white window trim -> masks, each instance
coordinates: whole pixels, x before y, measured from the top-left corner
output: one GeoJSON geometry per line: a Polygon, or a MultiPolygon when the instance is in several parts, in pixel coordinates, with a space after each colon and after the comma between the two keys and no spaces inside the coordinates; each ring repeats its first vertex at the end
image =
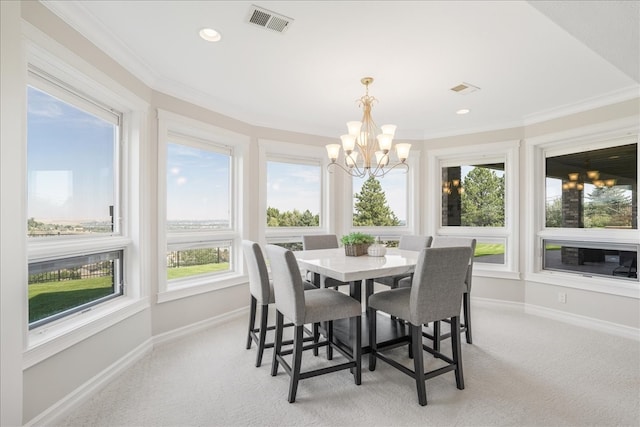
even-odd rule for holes
{"type": "Polygon", "coordinates": [[[424,209],[427,214],[427,234],[435,237],[439,235],[474,237],[479,240],[483,237],[505,239],[505,265],[485,263],[476,260],[474,264],[474,275],[514,279],[520,279],[519,249],[519,155],[520,139],[507,141],[465,146],[463,152],[460,147],[429,150],[427,154],[426,199],[424,209]],[[475,227],[441,226],[442,206],[441,171],[442,167],[466,164],[479,164],[497,161],[504,162],[506,179],[505,184],[505,227],[475,227]]]}
{"type": "Polygon", "coordinates": [[[158,285],[157,302],[161,303],[209,292],[246,283],[247,279],[242,256],[241,236],[247,227],[245,208],[247,201],[245,186],[248,181],[246,162],[250,137],[166,110],[157,109],[158,127],[158,173],[157,177],[158,197],[158,249],[157,253],[158,273],[158,285]],[[212,150],[229,149],[232,161],[232,175],[230,185],[231,198],[230,202],[232,214],[230,219],[231,229],[227,229],[194,233],[173,233],[171,239],[167,238],[166,223],[166,154],[167,143],[173,133],[207,142],[207,148],[212,150]],[[198,277],[182,281],[176,281],[170,287],[166,275],[166,251],[170,240],[174,243],[181,243],[189,241],[201,241],[205,239],[214,244],[219,241],[231,241],[232,261],[229,272],[198,277]]]}
{"type": "Polygon", "coordinates": [[[95,239],[62,239],[57,242],[34,242],[28,245],[26,262],[61,256],[114,249],[124,249],[125,274],[124,279],[125,295],[92,307],[88,311],[79,312],[29,331],[25,319],[24,332],[24,368],[34,365],[124,320],[149,307],[148,292],[144,286],[150,263],[149,253],[145,249],[148,235],[142,224],[144,213],[149,211],[149,201],[141,196],[148,193],[149,184],[144,173],[145,168],[141,160],[148,157],[143,152],[147,135],[146,131],[148,103],[113,80],[106,74],[70,51],[24,20],[22,26],[26,50],[25,75],[29,63],[63,82],[73,82],[69,85],[123,113],[120,149],[121,154],[120,171],[118,184],[121,211],[120,234],[111,236],[102,236],[95,239]]]}
{"type": "Polygon", "coordinates": [[[542,270],[542,239],[552,239],[586,241],[599,241],[605,239],[613,243],[639,244],[640,238],[640,230],[601,230],[579,229],[545,229],[545,174],[545,151],[557,155],[580,151],[586,151],[624,144],[626,139],[629,143],[637,143],[640,132],[640,124],[637,117],[628,117],[607,122],[526,139],[526,193],[525,206],[528,213],[525,236],[525,270],[524,279],[530,281],[640,299],[640,288],[637,284],[595,276],[589,277],[571,273],[542,270]]]}
{"type": "Polygon", "coordinates": [[[327,171],[328,159],[326,155],[326,149],[322,147],[264,139],[258,140],[259,155],[258,159],[259,165],[258,169],[260,186],[258,193],[258,218],[259,242],[268,243],[291,241],[298,238],[304,234],[324,234],[331,231],[335,222],[335,215],[330,196],[335,185],[333,175],[327,171]],[[321,169],[321,192],[320,225],[316,227],[267,227],[266,223],[267,197],[267,161],[289,162],[295,164],[308,164],[319,165],[321,169]]]}
{"type": "Polygon", "coordinates": [[[419,227],[418,202],[420,200],[416,183],[418,179],[421,151],[412,148],[406,161],[409,167],[407,171],[407,187],[406,191],[407,203],[407,221],[405,226],[395,226],[373,227],[353,226],[353,206],[354,202],[353,183],[353,177],[336,168],[336,173],[343,174],[345,186],[343,194],[343,202],[344,206],[343,215],[343,223],[345,227],[344,233],[359,232],[373,235],[383,240],[393,240],[398,239],[403,235],[409,235],[418,234],[419,227]]]}

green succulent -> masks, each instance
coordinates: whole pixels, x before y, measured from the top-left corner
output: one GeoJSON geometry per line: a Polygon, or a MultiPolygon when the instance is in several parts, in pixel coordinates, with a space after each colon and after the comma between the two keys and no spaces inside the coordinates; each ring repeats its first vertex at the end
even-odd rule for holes
{"type": "Polygon", "coordinates": [[[363,233],[357,232],[353,232],[343,236],[342,235],[341,242],[344,245],[371,244],[375,243],[375,238],[371,235],[363,233]]]}

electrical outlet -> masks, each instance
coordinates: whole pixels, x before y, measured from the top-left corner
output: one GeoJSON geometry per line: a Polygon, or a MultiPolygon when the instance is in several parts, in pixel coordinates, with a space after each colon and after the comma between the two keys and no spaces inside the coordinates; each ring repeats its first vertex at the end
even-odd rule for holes
{"type": "Polygon", "coordinates": [[[559,292],[558,295],[558,302],[565,304],[567,301],[567,294],[564,292],[559,292]]]}

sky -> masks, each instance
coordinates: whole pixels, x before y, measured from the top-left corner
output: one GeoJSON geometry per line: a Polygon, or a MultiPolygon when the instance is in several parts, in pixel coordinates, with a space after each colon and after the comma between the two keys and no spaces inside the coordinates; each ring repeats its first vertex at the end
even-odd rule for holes
{"type": "Polygon", "coordinates": [[[110,219],[109,208],[114,202],[114,145],[117,129],[111,123],[85,112],[29,86],[28,91],[27,153],[28,183],[28,217],[33,217],[38,221],[77,222],[81,220],[96,219],[106,221],[110,219]]]}
{"type": "Polygon", "coordinates": [[[303,213],[307,209],[314,215],[320,213],[321,203],[321,178],[322,174],[320,165],[300,164],[272,161],[267,161],[267,206],[279,209],[281,212],[286,211],[292,211],[296,209],[303,213]]]}

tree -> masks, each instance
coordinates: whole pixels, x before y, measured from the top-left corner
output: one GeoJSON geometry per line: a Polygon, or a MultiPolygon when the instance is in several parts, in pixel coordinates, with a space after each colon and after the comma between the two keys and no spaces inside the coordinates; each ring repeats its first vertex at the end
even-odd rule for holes
{"type": "Polygon", "coordinates": [[[622,227],[630,227],[632,224],[631,197],[625,194],[625,189],[618,187],[596,187],[591,193],[585,196],[586,199],[584,208],[585,228],[591,228],[611,226],[622,227]]]}
{"type": "Polygon", "coordinates": [[[562,227],[562,198],[555,198],[552,202],[547,202],[546,207],[546,227],[562,227]]]}
{"type": "Polygon", "coordinates": [[[319,214],[315,215],[307,209],[302,213],[296,209],[289,211],[280,212],[277,208],[269,207],[267,209],[267,227],[298,227],[319,226],[319,214]]]}
{"type": "Polygon", "coordinates": [[[360,193],[356,193],[353,197],[357,200],[355,204],[355,213],[353,217],[353,226],[396,226],[400,224],[398,219],[388,205],[385,194],[378,180],[374,177],[369,177],[362,186],[360,193]]]}
{"type": "Polygon", "coordinates": [[[463,180],[464,193],[462,194],[461,201],[462,208],[461,221],[461,226],[494,227],[499,227],[504,226],[504,177],[498,177],[495,172],[485,167],[474,167],[463,180]]]}

